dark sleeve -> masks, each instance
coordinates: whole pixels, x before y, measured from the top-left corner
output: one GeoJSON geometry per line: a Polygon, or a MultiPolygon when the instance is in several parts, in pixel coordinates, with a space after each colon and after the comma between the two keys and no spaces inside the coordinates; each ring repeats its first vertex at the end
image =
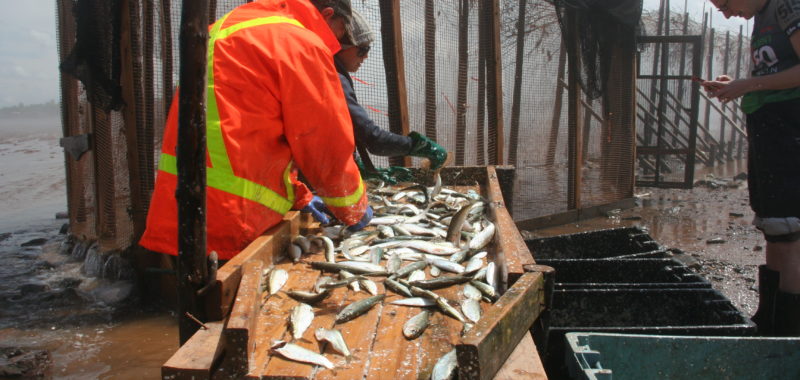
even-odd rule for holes
{"type": "Polygon", "coordinates": [[[385,130],[376,125],[368,115],[366,110],[358,104],[353,86],[346,76],[340,73],[339,75],[349,110],[354,129],[354,133],[356,141],[364,144],[369,152],[379,156],[403,156],[408,154],[412,147],[412,142],[411,138],[393,133],[385,130]]]}

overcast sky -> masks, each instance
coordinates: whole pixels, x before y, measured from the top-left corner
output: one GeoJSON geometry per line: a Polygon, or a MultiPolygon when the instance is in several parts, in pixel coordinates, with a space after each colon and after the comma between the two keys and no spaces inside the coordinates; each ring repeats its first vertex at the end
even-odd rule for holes
{"type": "MultiPolygon", "coordinates": [[[[22,103],[27,104],[42,103],[59,99],[59,81],[56,36],[56,19],[55,0],[0,0],[0,108],[22,103]]],[[[703,9],[712,9],[712,5],[706,0],[671,0],[671,9],[675,12],[684,12],[686,3],[691,17],[697,20],[702,20],[703,9]]],[[[746,35],[750,26],[740,19],[725,20],[715,8],[712,12],[713,25],[718,29],[729,28],[737,32],[740,24],[745,24],[746,35]]],[[[644,8],[649,9],[657,9],[660,0],[644,0],[644,8]]]]}
{"type": "Polygon", "coordinates": [[[21,103],[28,104],[44,103],[59,98],[59,84],[56,36],[56,13],[54,0],[0,0],[0,108],[21,103]]]}

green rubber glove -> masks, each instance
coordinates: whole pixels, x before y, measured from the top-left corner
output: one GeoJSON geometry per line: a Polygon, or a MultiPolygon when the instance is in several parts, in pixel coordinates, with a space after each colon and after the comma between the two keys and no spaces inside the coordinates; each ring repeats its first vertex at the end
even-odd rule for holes
{"type": "Polygon", "coordinates": [[[446,161],[448,154],[444,148],[431,139],[416,132],[411,132],[408,136],[412,139],[413,145],[411,150],[408,155],[411,156],[416,157],[429,158],[431,165],[430,169],[435,170],[442,166],[446,161]]]}
{"type": "Polygon", "coordinates": [[[394,166],[387,168],[378,168],[376,167],[374,172],[367,169],[360,158],[359,156],[355,159],[361,175],[363,179],[377,179],[393,185],[400,181],[409,181],[413,179],[413,176],[408,168],[394,166]]]}

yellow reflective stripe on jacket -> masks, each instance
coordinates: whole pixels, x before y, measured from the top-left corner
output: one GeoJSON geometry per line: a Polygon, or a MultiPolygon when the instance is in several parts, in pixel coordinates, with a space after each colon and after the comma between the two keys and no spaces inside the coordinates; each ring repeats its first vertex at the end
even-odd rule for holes
{"type": "Polygon", "coordinates": [[[218,110],[214,87],[214,47],[217,40],[225,38],[238,31],[246,28],[268,24],[283,23],[304,27],[299,21],[283,16],[272,16],[245,21],[228,27],[223,30],[220,29],[230,14],[228,13],[215,23],[210,33],[207,52],[207,110],[206,114],[207,132],[207,142],[210,159],[213,167],[232,173],[232,169],[225,145],[221,129],[221,122],[218,110]]]}
{"type": "MultiPolygon", "coordinates": [[[[291,161],[284,172],[284,182],[289,190],[290,196],[288,200],[272,190],[264,186],[216,168],[207,167],[207,186],[259,203],[283,215],[290,210],[293,205],[294,193],[291,181],[289,175],[291,168],[291,161]]],[[[175,175],[177,175],[177,157],[166,153],[162,153],[159,163],[159,170],[175,175]]]]}
{"type": "MultiPolygon", "coordinates": [[[[208,152],[212,167],[207,167],[207,186],[259,203],[281,214],[288,212],[293,205],[295,198],[293,185],[290,176],[292,163],[290,161],[283,173],[283,182],[286,187],[287,197],[283,197],[271,189],[247,179],[239,177],[234,174],[224,141],[221,124],[215,93],[214,82],[214,47],[217,40],[225,38],[238,31],[247,28],[267,24],[286,23],[304,27],[299,21],[281,16],[274,16],[254,19],[236,24],[221,30],[222,25],[230,14],[230,12],[214,24],[210,33],[207,55],[207,91],[206,136],[208,152]]],[[[159,169],[177,176],[177,160],[175,156],[162,153],[159,165],[159,169]]]]}
{"type": "Polygon", "coordinates": [[[359,180],[359,186],[354,193],[343,197],[320,197],[326,205],[333,207],[346,207],[354,205],[360,200],[364,192],[364,187],[363,182],[359,180]]]}

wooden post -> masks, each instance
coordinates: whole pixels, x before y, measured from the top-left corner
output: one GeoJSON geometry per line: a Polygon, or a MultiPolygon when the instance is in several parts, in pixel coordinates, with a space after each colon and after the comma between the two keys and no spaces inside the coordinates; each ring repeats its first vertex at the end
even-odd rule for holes
{"type": "Polygon", "coordinates": [[[497,165],[502,165],[504,161],[504,142],[502,84],[502,67],[501,52],[502,48],[500,40],[501,26],[499,0],[491,0],[491,15],[490,19],[491,43],[490,56],[487,62],[488,92],[488,114],[490,127],[494,123],[494,133],[489,135],[489,146],[488,155],[490,160],[490,164],[497,165]]]}
{"type": "MultiPolygon", "coordinates": [[[[665,137],[665,121],[663,117],[666,113],[667,91],[667,78],[669,75],[669,44],[665,42],[661,44],[661,50],[659,78],[659,85],[658,108],[656,116],[657,130],[656,140],[658,149],[656,155],[654,183],[657,187],[662,180],[662,166],[664,165],[661,151],[666,148],[665,137]]],[[[665,0],[665,31],[664,35],[669,35],[669,0],[665,0]]],[[[684,170],[693,170],[693,168],[687,168],[684,170]]]]}
{"type": "Polygon", "coordinates": [[[202,321],[206,320],[196,292],[204,285],[207,270],[206,261],[206,118],[205,110],[206,98],[206,72],[208,33],[208,0],[196,0],[191,2],[184,2],[182,6],[180,37],[180,79],[181,87],[179,101],[177,159],[178,181],[176,192],[178,207],[178,299],[179,337],[181,345],[187,341],[200,326],[185,314],[190,313],[202,321]]]}
{"type": "MultiPolygon", "coordinates": [[[[715,32],[714,28],[710,28],[709,32],[707,64],[706,74],[709,80],[714,80],[713,74],[714,38],[715,32]]],[[[717,156],[717,149],[719,149],[719,142],[715,145],[710,145],[709,159],[710,163],[706,164],[712,166],[716,166],[717,156]]],[[[711,135],[710,119],[711,105],[711,101],[707,99],[705,111],[704,124],[711,135]]]]}
{"type": "MultiPolygon", "coordinates": [[[[684,42],[681,46],[679,69],[679,76],[685,76],[686,56],[686,50],[687,46],[684,42]]],[[[679,80],[678,83],[677,99],[684,99],[684,88],[685,80],[679,80]]],[[[682,31],[683,36],[688,34],[688,25],[689,15],[687,11],[684,16],[682,31]]],[[[680,127],[679,121],[682,117],[680,112],[676,111],[674,121],[676,129],[680,127]]],[[[677,137],[673,137],[673,146],[677,147],[678,142],[677,137]]],[[[675,136],[677,136],[678,130],[675,131],[675,136]]],[[[693,57],[696,61],[697,57],[693,57]]]]}
{"type": "Polygon", "coordinates": [[[514,86],[512,98],[512,105],[510,125],[509,154],[509,164],[517,166],[517,151],[519,143],[519,122],[521,102],[522,69],[524,62],[525,21],[525,12],[527,0],[519,0],[519,10],[517,24],[516,55],[514,82],[514,86]]]}
{"type": "MultiPolygon", "coordinates": [[[[731,160],[731,155],[730,144],[733,139],[733,133],[731,133],[729,138],[731,141],[726,141],[726,123],[725,118],[722,117],[720,133],[720,159],[724,161],[725,156],[727,155],[727,160],[731,160]]],[[[730,35],[730,31],[726,31],[723,64],[723,73],[728,74],[729,69],[730,35]]],[[[729,108],[728,103],[722,103],[722,113],[726,114],[729,108]]]]}
{"type": "Polygon", "coordinates": [[[558,141],[558,137],[562,110],[562,101],[564,89],[564,81],[566,65],[565,66],[566,56],[566,47],[564,43],[564,38],[562,38],[560,44],[559,52],[558,71],[554,103],[554,107],[551,122],[551,128],[548,143],[547,158],[546,163],[548,166],[554,164],[558,141]]]}
{"type": "Polygon", "coordinates": [[[568,101],[569,105],[568,112],[569,139],[568,188],[568,210],[573,210],[581,208],[582,171],[579,166],[582,161],[582,144],[583,134],[580,117],[582,107],[581,100],[581,90],[579,79],[581,67],[580,62],[580,50],[577,43],[578,25],[578,18],[575,10],[569,9],[566,14],[567,26],[567,41],[574,41],[574,43],[567,44],[568,48],[568,101]]]}
{"type": "Polygon", "coordinates": [[[485,1],[479,1],[478,4],[479,9],[478,13],[479,29],[478,33],[479,37],[478,54],[478,95],[476,115],[477,120],[476,125],[476,138],[475,145],[477,153],[477,166],[483,166],[487,163],[485,154],[486,150],[485,138],[486,130],[486,71],[487,55],[489,42],[487,13],[485,1]]]}
{"type": "Polygon", "coordinates": [[[161,0],[161,13],[162,17],[161,22],[161,35],[162,61],[162,72],[163,88],[162,99],[163,115],[167,115],[171,104],[173,93],[173,48],[171,10],[171,0],[161,0]]]}
{"type": "Polygon", "coordinates": [[[464,166],[465,162],[466,128],[466,113],[468,54],[469,10],[469,0],[461,0],[459,3],[458,60],[457,95],[456,110],[456,134],[455,139],[456,151],[455,166],[464,166]]]}
{"type": "Polygon", "coordinates": [[[121,9],[120,61],[121,67],[122,94],[125,105],[122,111],[124,123],[127,148],[127,160],[129,175],[129,183],[134,232],[133,240],[137,242],[145,227],[147,207],[150,194],[142,194],[140,182],[144,171],[140,166],[139,137],[139,129],[144,126],[139,122],[136,111],[137,107],[136,88],[134,74],[134,55],[131,49],[136,42],[132,28],[135,24],[132,20],[130,11],[137,0],[122,0],[120,5],[121,9]]]}
{"type": "Polygon", "coordinates": [[[436,37],[435,10],[435,4],[433,0],[425,0],[424,36],[425,52],[425,72],[424,76],[425,98],[425,135],[436,140],[437,108],[436,85],[436,37]]]}
{"type": "MultiPolygon", "coordinates": [[[[387,96],[389,108],[389,121],[390,131],[397,134],[408,135],[409,131],[409,121],[406,86],[405,82],[404,61],[400,9],[400,0],[380,1],[381,25],[381,33],[383,44],[383,53],[385,72],[387,80],[387,96]]],[[[410,166],[411,162],[410,157],[400,158],[394,157],[389,159],[390,165],[401,165],[410,166]]]]}

